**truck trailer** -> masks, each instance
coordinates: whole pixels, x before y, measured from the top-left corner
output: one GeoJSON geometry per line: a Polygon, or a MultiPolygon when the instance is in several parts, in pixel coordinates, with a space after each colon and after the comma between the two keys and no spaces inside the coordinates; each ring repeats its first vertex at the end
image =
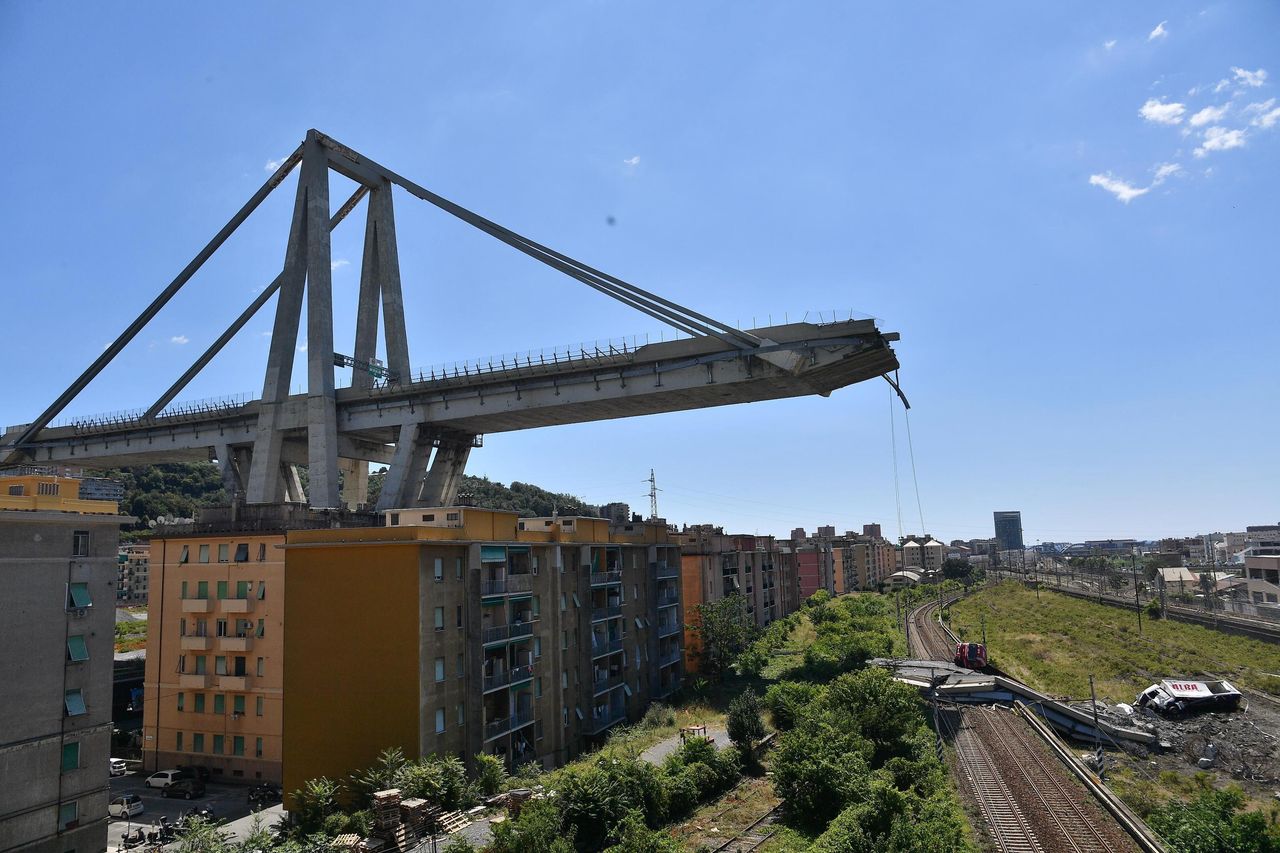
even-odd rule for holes
{"type": "Polygon", "coordinates": [[[1166,679],[1147,688],[1138,695],[1135,704],[1140,707],[1149,707],[1164,714],[1178,715],[1188,711],[1236,710],[1243,695],[1226,680],[1196,681],[1166,679]]]}

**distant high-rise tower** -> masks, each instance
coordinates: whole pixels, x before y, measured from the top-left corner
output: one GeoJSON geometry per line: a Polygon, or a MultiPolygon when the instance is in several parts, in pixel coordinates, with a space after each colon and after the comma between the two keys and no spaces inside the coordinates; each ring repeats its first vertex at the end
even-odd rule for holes
{"type": "Polygon", "coordinates": [[[995,537],[1000,551],[1022,550],[1024,546],[1020,511],[995,511],[994,516],[995,537]]]}

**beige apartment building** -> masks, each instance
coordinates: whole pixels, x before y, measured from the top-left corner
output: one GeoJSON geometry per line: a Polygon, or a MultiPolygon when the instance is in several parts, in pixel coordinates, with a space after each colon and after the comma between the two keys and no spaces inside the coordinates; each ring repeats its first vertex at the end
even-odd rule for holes
{"type": "Polygon", "coordinates": [[[149,772],[181,764],[204,765],[218,781],[281,781],[283,698],[285,568],[284,533],[186,534],[153,538],[150,550],[149,636],[144,689],[143,766],[149,772]]]}

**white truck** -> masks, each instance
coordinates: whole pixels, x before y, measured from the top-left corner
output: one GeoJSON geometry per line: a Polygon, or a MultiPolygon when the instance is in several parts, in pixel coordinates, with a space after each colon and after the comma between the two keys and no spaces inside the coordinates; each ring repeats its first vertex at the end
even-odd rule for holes
{"type": "Polygon", "coordinates": [[[1206,681],[1195,681],[1166,679],[1147,688],[1138,695],[1135,704],[1140,707],[1149,707],[1164,714],[1175,715],[1194,710],[1236,710],[1243,695],[1226,680],[1206,681]]]}

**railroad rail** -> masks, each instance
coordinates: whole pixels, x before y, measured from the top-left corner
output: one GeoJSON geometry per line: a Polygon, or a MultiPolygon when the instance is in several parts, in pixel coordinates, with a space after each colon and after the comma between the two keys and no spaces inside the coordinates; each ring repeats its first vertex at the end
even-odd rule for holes
{"type": "Polygon", "coordinates": [[[783,804],[779,803],[739,833],[714,849],[712,853],[750,853],[763,845],[776,831],[774,824],[781,820],[783,804]]]}

